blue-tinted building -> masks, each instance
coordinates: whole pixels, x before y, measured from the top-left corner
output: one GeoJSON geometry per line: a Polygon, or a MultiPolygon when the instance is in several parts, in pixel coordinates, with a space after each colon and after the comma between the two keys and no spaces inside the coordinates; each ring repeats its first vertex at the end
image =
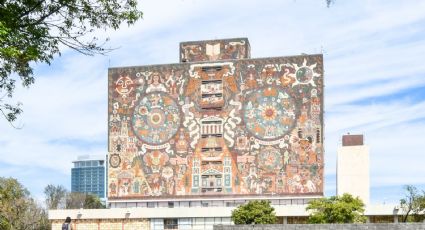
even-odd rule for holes
{"type": "Polygon", "coordinates": [[[71,192],[91,193],[96,195],[100,198],[105,198],[105,184],[106,180],[105,165],[105,160],[106,156],[89,156],[87,155],[78,157],[79,160],[73,161],[74,166],[71,170],[71,192]]]}

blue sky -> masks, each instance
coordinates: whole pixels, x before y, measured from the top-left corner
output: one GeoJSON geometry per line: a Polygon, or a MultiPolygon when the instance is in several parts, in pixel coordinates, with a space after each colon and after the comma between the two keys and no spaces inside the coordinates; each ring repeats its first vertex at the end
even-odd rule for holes
{"type": "Polygon", "coordinates": [[[61,184],[70,188],[71,161],[81,154],[107,154],[107,67],[173,63],[178,62],[179,42],[185,41],[240,37],[247,37],[251,44],[252,58],[321,53],[324,55],[325,79],[325,195],[333,195],[335,191],[336,150],[341,144],[340,137],[347,132],[364,134],[366,143],[370,148],[371,203],[396,203],[403,195],[402,186],[409,183],[425,190],[425,151],[423,145],[425,141],[425,66],[423,62],[425,45],[425,0],[337,1],[328,9],[324,0],[229,1],[183,0],[140,1],[140,6],[145,18],[132,27],[123,26],[119,31],[97,31],[99,36],[112,38],[107,46],[120,47],[106,56],[87,57],[67,49],[49,66],[45,64],[35,64],[36,82],[29,88],[18,88],[14,99],[23,103],[24,113],[16,124],[24,127],[19,130],[13,129],[4,119],[0,119],[0,176],[17,178],[39,199],[43,198],[43,189],[48,183],[61,184]]]}

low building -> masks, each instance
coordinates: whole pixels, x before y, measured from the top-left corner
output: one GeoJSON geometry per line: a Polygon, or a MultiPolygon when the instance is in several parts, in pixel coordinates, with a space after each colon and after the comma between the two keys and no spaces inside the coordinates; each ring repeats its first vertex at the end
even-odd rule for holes
{"type": "MultiPolygon", "coordinates": [[[[52,222],[52,230],[57,230],[61,229],[61,225],[66,217],[70,216],[73,220],[74,229],[92,230],[96,229],[137,230],[144,229],[148,230],[179,229],[197,229],[202,230],[213,229],[213,226],[221,224],[225,225],[232,224],[231,219],[231,212],[235,207],[215,206],[201,207],[203,206],[191,207],[182,207],[176,204],[172,207],[155,207],[157,208],[141,207],[115,208],[109,209],[83,210],[49,210],[49,218],[52,222]]],[[[299,224],[306,223],[309,214],[305,209],[307,204],[273,204],[278,218],[278,223],[283,224],[299,224]]],[[[402,212],[393,205],[367,205],[365,214],[368,218],[368,222],[375,223],[388,223],[397,222],[402,212]]]]}

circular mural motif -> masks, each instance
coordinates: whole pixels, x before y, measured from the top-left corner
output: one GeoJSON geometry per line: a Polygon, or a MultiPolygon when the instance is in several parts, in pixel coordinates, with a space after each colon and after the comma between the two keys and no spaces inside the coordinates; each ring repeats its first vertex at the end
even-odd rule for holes
{"type": "Polygon", "coordinates": [[[300,67],[296,72],[296,77],[298,81],[302,83],[306,83],[310,81],[313,77],[313,72],[310,68],[306,67],[300,67]]]}
{"type": "Polygon", "coordinates": [[[272,147],[267,147],[263,149],[262,149],[260,154],[257,155],[259,167],[263,170],[267,172],[272,172],[278,170],[283,167],[282,162],[282,158],[280,153],[279,150],[272,147]]]}
{"type": "Polygon", "coordinates": [[[244,118],[247,130],[253,134],[257,138],[270,140],[280,138],[282,137],[292,129],[295,119],[295,107],[293,99],[283,90],[271,87],[269,88],[264,88],[249,95],[244,105],[244,118]]]}
{"type": "Polygon", "coordinates": [[[146,143],[155,145],[163,143],[169,140],[173,136],[175,135],[180,125],[180,114],[179,109],[175,101],[168,95],[158,92],[148,94],[140,100],[139,105],[135,108],[132,120],[132,126],[137,137],[146,143]]]}
{"type": "Polygon", "coordinates": [[[116,168],[120,165],[121,161],[121,159],[119,155],[117,154],[112,154],[110,157],[109,162],[111,166],[111,167],[116,168]]]}

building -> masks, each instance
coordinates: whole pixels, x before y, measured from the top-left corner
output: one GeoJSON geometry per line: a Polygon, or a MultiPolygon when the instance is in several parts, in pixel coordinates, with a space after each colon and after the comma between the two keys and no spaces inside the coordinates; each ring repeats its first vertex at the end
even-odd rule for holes
{"type": "MultiPolygon", "coordinates": [[[[172,64],[110,68],[108,74],[108,180],[107,185],[109,210],[50,210],[49,215],[53,229],[58,229],[65,216],[72,216],[78,229],[130,229],[212,229],[214,224],[230,224],[231,211],[236,207],[251,200],[269,200],[276,210],[279,222],[287,224],[305,222],[308,215],[305,209],[307,202],[313,199],[323,197],[324,176],[323,117],[323,58],[322,54],[254,59],[250,57],[250,46],[247,38],[187,42],[180,43],[180,63],[172,64]]],[[[398,215],[393,206],[368,206],[366,214],[372,222],[375,218],[393,221],[398,215]]]]}
{"type": "Polygon", "coordinates": [[[75,161],[73,161],[74,166],[71,170],[71,192],[89,193],[97,195],[100,198],[106,198],[105,190],[106,178],[106,167],[105,163],[106,161],[106,157],[102,155],[98,156],[81,156],[75,161]]]}
{"type": "Polygon", "coordinates": [[[341,195],[345,193],[349,193],[362,199],[365,204],[369,203],[370,194],[369,189],[370,188],[369,181],[369,147],[363,144],[363,135],[349,135],[343,135],[342,140],[342,146],[338,148],[337,155],[337,195],[341,195]]]}
{"type": "MultiPolygon", "coordinates": [[[[49,210],[49,218],[52,222],[52,230],[59,230],[66,216],[70,216],[73,220],[74,229],[89,230],[107,229],[122,230],[142,230],[165,229],[183,229],[188,230],[197,229],[202,230],[209,229],[213,229],[213,225],[224,224],[231,224],[230,218],[231,212],[235,207],[178,207],[170,208],[166,207],[158,208],[126,208],[71,210],[49,210]]],[[[391,223],[398,222],[403,212],[391,205],[367,205],[365,213],[369,223],[391,223]]],[[[290,204],[286,205],[273,205],[280,224],[293,224],[306,223],[309,213],[305,211],[306,205],[290,204]]]]}
{"type": "Polygon", "coordinates": [[[197,202],[211,206],[215,203],[202,203],[202,200],[217,200],[225,202],[240,199],[300,197],[319,197],[323,195],[323,64],[322,54],[254,59],[250,58],[250,46],[247,38],[186,42],[180,44],[180,64],[109,68],[109,140],[108,199],[112,207],[156,205],[157,201],[172,202],[197,202]]]}
{"type": "MultiPolygon", "coordinates": [[[[152,207],[234,207],[253,199],[268,199],[277,205],[290,203],[305,204],[311,199],[323,196],[323,58],[321,54],[255,59],[250,58],[250,46],[247,38],[187,42],[180,43],[180,63],[176,64],[109,68],[109,145],[108,198],[111,208],[152,207]]],[[[209,218],[200,220],[190,216],[151,219],[151,229],[162,229],[168,225],[211,225],[209,218]]],[[[214,223],[230,223],[229,215],[214,217],[214,223]]]]}

